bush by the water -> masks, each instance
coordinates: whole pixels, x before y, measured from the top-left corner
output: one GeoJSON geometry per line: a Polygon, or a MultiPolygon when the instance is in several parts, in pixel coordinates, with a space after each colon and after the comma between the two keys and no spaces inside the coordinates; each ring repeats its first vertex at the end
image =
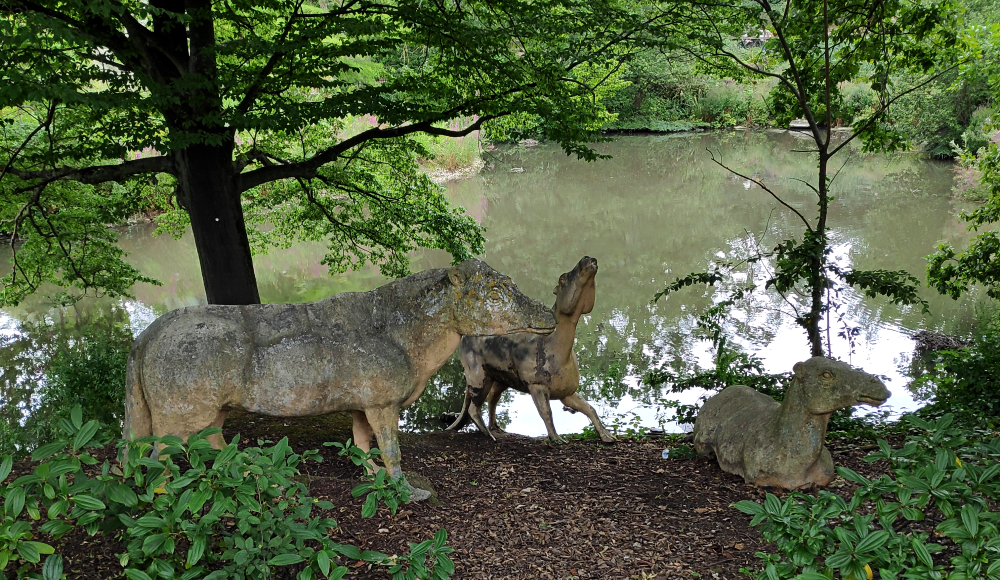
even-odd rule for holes
{"type": "MultiPolygon", "coordinates": [[[[113,439],[96,419],[84,423],[79,405],[58,422],[63,438],[35,449],[33,471],[0,487],[3,509],[0,525],[0,571],[5,577],[56,580],[62,576],[63,560],[52,544],[75,529],[82,528],[91,536],[99,534],[125,546],[119,561],[128,580],[175,578],[182,580],[270,579],[278,568],[290,566],[297,579],[342,578],[349,570],[344,564],[360,561],[383,567],[393,579],[447,579],[454,570],[444,530],[420,544],[411,544],[411,554],[396,557],[333,542],[328,533],[338,525],[334,520],[313,514],[315,508],[330,510],[334,505],[309,497],[307,487],[298,480],[300,463],[322,459],[315,450],[296,455],[284,439],[270,446],[237,448],[238,436],[221,451],[213,448],[206,438],[220,431],[212,427],[182,442],[179,437],[146,438],[119,443],[120,467],[106,460],[102,466],[90,451],[105,446],[113,439]]],[[[367,495],[363,516],[370,517],[382,501],[394,512],[406,495],[405,481],[387,480],[383,470],[354,489],[353,496],[367,495]]],[[[9,478],[14,464],[10,455],[0,458],[0,485],[9,478]]],[[[341,450],[363,464],[372,456],[349,444],[341,450]]]]}
{"type": "Polygon", "coordinates": [[[953,412],[962,423],[976,424],[985,418],[994,421],[1000,413],[1000,326],[1000,319],[994,318],[982,321],[967,347],[951,350],[936,351],[932,356],[933,368],[914,382],[914,389],[917,397],[930,402],[919,412],[927,417],[953,412]]]}
{"type": "Polygon", "coordinates": [[[23,457],[39,446],[64,436],[58,426],[61,419],[66,419],[74,405],[81,406],[85,416],[96,419],[114,429],[120,429],[124,408],[124,391],[127,358],[134,338],[127,323],[127,313],[116,311],[84,324],[71,324],[64,326],[42,323],[23,330],[21,334],[0,339],[3,350],[3,366],[0,381],[0,453],[23,457]]]}
{"type": "Polygon", "coordinates": [[[757,553],[765,567],[754,576],[759,580],[829,580],[833,578],[871,578],[875,572],[880,579],[1000,579],[1000,513],[991,510],[1000,498],[1000,439],[988,434],[955,428],[949,414],[932,423],[911,415],[909,425],[916,431],[901,449],[893,449],[883,440],[878,441],[880,450],[864,460],[889,462],[892,472],[872,481],[849,469],[837,468],[840,476],[858,485],[850,501],[824,490],[817,495],[793,493],[783,501],[768,493],[762,505],[751,501],[740,501],[733,506],[752,516],[751,526],[758,526],[765,539],[775,544],[778,554],[757,553]],[[926,530],[925,520],[935,524],[933,538],[926,530]]]}

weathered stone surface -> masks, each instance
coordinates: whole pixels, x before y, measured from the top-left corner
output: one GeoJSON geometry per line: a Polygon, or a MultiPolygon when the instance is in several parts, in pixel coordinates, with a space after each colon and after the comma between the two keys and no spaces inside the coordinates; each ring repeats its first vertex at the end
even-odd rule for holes
{"type": "Polygon", "coordinates": [[[563,441],[555,431],[549,401],[559,399],[569,408],[587,414],[603,442],[613,442],[617,439],[607,431],[592,407],[576,393],[580,379],[577,359],[573,349],[577,325],[581,316],[593,310],[596,294],[595,279],[598,267],[596,259],[586,256],[569,272],[562,274],[554,291],[556,302],[554,309],[558,320],[555,332],[544,336],[527,333],[517,333],[504,336],[484,337],[464,336],[461,343],[460,354],[468,385],[462,412],[448,430],[455,430],[473,421],[481,431],[495,440],[492,431],[500,431],[496,421],[496,405],[505,389],[511,388],[531,394],[536,407],[546,426],[549,439],[563,441]],[[489,404],[489,427],[483,424],[481,409],[484,400],[489,404]]]}
{"type": "Polygon", "coordinates": [[[501,334],[509,332],[552,332],[556,322],[550,310],[520,293],[511,280],[477,259],[468,260],[451,269],[425,270],[368,292],[342,293],[315,303],[236,306],[208,305],[175,310],[154,321],[136,340],[128,360],[125,437],[174,434],[183,437],[212,425],[221,426],[229,410],[236,409],[283,417],[319,415],[335,411],[351,410],[356,445],[368,451],[372,435],[376,436],[386,469],[395,477],[399,475],[398,417],[400,408],[410,404],[422,393],[427,381],[455,351],[462,335],[501,334]]]}
{"type": "Polygon", "coordinates": [[[730,386],[706,402],[699,413],[694,426],[694,448],[702,455],[715,454],[722,469],[742,476],[749,483],[793,489],[811,486],[826,486],[836,475],[831,455],[824,444],[827,425],[831,414],[836,410],[863,403],[873,406],[881,405],[891,394],[877,377],[852,368],[847,364],[822,357],[815,357],[794,365],[794,376],[780,405],[772,398],[745,386],[730,386]]]}

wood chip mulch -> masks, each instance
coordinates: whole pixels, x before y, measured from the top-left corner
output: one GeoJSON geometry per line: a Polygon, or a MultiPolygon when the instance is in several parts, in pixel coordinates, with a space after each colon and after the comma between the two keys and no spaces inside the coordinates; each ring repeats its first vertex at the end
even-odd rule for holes
{"type": "MultiPolygon", "coordinates": [[[[666,440],[622,441],[610,446],[589,440],[556,445],[543,440],[511,435],[495,443],[477,433],[403,435],[402,447],[404,470],[430,478],[441,503],[408,503],[394,516],[383,506],[373,518],[361,518],[362,498],[351,498],[350,489],[358,483],[359,469],[322,442],[347,440],[344,420],[330,422],[318,417],[292,422],[248,415],[231,417],[224,432],[228,441],[237,431],[246,443],[288,435],[294,450],[319,449],[326,460],[305,465],[311,496],[331,501],[336,507],[327,514],[339,523],[333,540],[400,556],[409,552],[408,543],[430,539],[440,528],[446,528],[456,567],[454,578],[485,579],[662,579],[671,578],[746,579],[740,569],[759,569],[756,551],[770,551],[755,529],[748,528],[749,517],[728,506],[742,499],[762,501],[767,490],[745,484],[740,477],[722,472],[713,459],[664,460],[661,455],[666,440]]],[[[94,579],[123,577],[116,555],[124,548],[112,540],[74,532],[58,543],[57,551],[65,557],[67,577],[94,579]]],[[[835,462],[872,477],[886,466],[860,461],[875,446],[829,443],[835,462]]],[[[387,578],[386,570],[356,561],[347,579],[387,578]]],[[[841,481],[833,490],[849,498],[854,489],[841,481]]]]}

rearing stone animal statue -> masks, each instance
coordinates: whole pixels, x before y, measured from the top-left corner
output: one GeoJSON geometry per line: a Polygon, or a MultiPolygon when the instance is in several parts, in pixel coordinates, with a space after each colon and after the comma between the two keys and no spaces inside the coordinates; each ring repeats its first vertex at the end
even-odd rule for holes
{"type": "Polygon", "coordinates": [[[793,366],[794,375],[781,404],[770,397],[745,386],[731,386],[707,400],[698,415],[694,427],[694,446],[700,455],[715,454],[722,470],[743,476],[746,482],[761,486],[775,486],[792,490],[809,486],[826,486],[836,477],[832,458],[824,443],[828,421],[833,411],[862,403],[874,406],[880,406],[890,395],[883,382],[874,376],[852,368],[847,364],[822,357],[814,357],[793,366]]]}
{"type": "Polygon", "coordinates": [[[567,407],[584,413],[591,421],[601,440],[611,443],[617,440],[607,430],[592,407],[576,393],[580,379],[577,360],[573,348],[577,324],[581,316],[592,311],[595,301],[595,278],[598,268],[596,259],[584,256],[572,271],[561,275],[554,293],[556,297],[555,312],[558,320],[555,332],[546,336],[523,333],[492,337],[464,336],[461,341],[460,354],[468,385],[463,408],[458,418],[448,429],[455,430],[467,424],[471,418],[479,430],[494,439],[493,430],[500,431],[496,421],[496,407],[502,393],[508,388],[530,393],[551,440],[562,441],[554,428],[549,400],[560,399],[567,407]],[[482,422],[481,409],[484,400],[489,403],[489,429],[482,422]]]}
{"type": "MultiPolygon", "coordinates": [[[[513,332],[551,333],[556,323],[550,310],[520,293],[512,281],[482,262],[472,258],[451,269],[432,269],[409,276],[367,292],[342,293],[314,303],[235,306],[207,305],[174,310],[155,320],[137,339],[128,358],[125,438],[169,434],[185,437],[213,425],[221,427],[230,409],[284,417],[320,415],[336,411],[352,411],[355,444],[367,451],[374,432],[386,470],[394,477],[401,475],[398,430],[400,408],[415,402],[429,379],[451,356],[463,335],[498,334],[513,332]]],[[[222,441],[217,435],[213,443],[218,447],[222,441]]]]}

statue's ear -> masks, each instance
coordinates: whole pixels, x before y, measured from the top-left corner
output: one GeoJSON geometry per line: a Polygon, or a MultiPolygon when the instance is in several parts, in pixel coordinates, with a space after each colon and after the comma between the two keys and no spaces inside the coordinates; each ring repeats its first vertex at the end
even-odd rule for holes
{"type": "Polygon", "coordinates": [[[457,268],[453,268],[449,270],[448,275],[450,282],[455,286],[461,286],[465,281],[465,275],[457,268]]]}

